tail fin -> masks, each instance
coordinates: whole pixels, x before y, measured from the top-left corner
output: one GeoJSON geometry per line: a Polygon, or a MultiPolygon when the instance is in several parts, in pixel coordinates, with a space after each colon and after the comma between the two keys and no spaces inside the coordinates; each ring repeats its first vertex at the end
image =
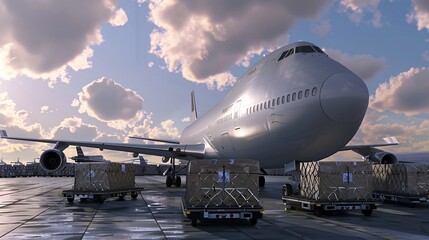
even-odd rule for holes
{"type": "Polygon", "coordinates": [[[193,90],[191,93],[191,109],[193,120],[196,120],[198,117],[196,105],[195,94],[193,90]]]}
{"type": "Polygon", "coordinates": [[[77,155],[80,157],[81,155],[83,158],[84,154],[82,148],[80,146],[76,146],[77,155]]]}

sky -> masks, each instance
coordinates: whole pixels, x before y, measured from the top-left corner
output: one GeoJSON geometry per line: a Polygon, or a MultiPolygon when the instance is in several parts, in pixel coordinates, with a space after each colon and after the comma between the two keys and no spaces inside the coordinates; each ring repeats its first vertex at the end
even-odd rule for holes
{"type": "MultiPolygon", "coordinates": [[[[110,0],[1,0],[0,5],[0,129],[5,129],[10,136],[118,142],[136,142],[127,136],[142,136],[152,138],[179,139],[181,131],[190,123],[190,91],[195,90],[199,115],[203,114],[223,98],[246,69],[270,52],[289,43],[302,40],[311,42],[323,48],[329,56],[348,67],[365,81],[370,92],[369,107],[362,125],[350,144],[378,143],[385,136],[396,136],[401,145],[385,149],[394,152],[429,151],[429,1],[421,0],[307,0],[295,1],[273,0],[110,0]]],[[[6,162],[20,161],[26,163],[34,160],[51,145],[1,140],[0,145],[0,157],[6,162]]],[[[132,158],[130,154],[103,150],[105,158],[118,161],[132,158]]],[[[65,152],[68,157],[76,155],[74,148],[68,148],[65,152]]],[[[85,149],[86,154],[101,154],[95,149],[85,149]]],[[[159,161],[158,157],[147,157],[151,163],[159,161]]]]}

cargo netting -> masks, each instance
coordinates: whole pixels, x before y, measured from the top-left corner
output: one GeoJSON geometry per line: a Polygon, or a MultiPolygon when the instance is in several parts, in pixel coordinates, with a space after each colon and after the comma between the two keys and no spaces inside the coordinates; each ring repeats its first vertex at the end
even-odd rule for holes
{"type": "Polygon", "coordinates": [[[379,193],[408,196],[412,196],[427,197],[429,193],[429,164],[417,163],[400,163],[396,164],[377,164],[373,165],[374,185],[374,191],[379,193]]]}
{"type": "Polygon", "coordinates": [[[372,184],[372,168],[370,163],[360,162],[301,162],[300,167],[301,176],[300,183],[301,188],[300,191],[302,197],[313,200],[328,201],[365,201],[372,200],[373,187],[372,184]]]}
{"type": "Polygon", "coordinates": [[[215,207],[239,208],[248,207],[254,207],[259,206],[259,162],[251,160],[196,160],[190,162],[188,168],[188,173],[186,181],[187,187],[185,198],[186,203],[193,207],[202,207],[206,208],[215,207]]]}
{"type": "Polygon", "coordinates": [[[133,164],[125,164],[109,162],[110,163],[86,163],[76,164],[75,169],[75,175],[74,190],[77,191],[99,192],[110,191],[125,190],[135,188],[135,172],[133,164]]]}

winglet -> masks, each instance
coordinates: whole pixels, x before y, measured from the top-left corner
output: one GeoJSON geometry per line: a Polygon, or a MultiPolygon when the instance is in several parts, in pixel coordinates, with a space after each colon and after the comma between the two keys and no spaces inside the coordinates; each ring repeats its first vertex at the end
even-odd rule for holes
{"type": "Polygon", "coordinates": [[[384,141],[390,144],[399,144],[398,139],[397,141],[396,137],[387,137],[382,139],[384,140],[384,141]]]}
{"type": "Polygon", "coordinates": [[[7,134],[6,130],[0,130],[0,138],[7,138],[8,137],[7,134]]]}
{"type": "Polygon", "coordinates": [[[196,120],[198,118],[196,105],[195,94],[193,90],[191,93],[191,109],[193,120],[196,120]]]}

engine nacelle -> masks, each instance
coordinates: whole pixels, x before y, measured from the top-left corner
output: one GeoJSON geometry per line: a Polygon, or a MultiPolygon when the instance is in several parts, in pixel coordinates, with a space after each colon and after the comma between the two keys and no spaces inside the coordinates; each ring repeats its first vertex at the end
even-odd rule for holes
{"type": "Polygon", "coordinates": [[[48,172],[53,172],[62,170],[65,167],[66,163],[66,158],[65,154],[61,151],[56,149],[51,149],[43,152],[40,158],[40,165],[42,169],[48,172]]]}
{"type": "Polygon", "coordinates": [[[377,152],[379,153],[375,153],[375,154],[368,157],[369,161],[370,161],[381,164],[391,164],[398,163],[398,161],[395,155],[391,153],[387,152],[377,152]]]}

